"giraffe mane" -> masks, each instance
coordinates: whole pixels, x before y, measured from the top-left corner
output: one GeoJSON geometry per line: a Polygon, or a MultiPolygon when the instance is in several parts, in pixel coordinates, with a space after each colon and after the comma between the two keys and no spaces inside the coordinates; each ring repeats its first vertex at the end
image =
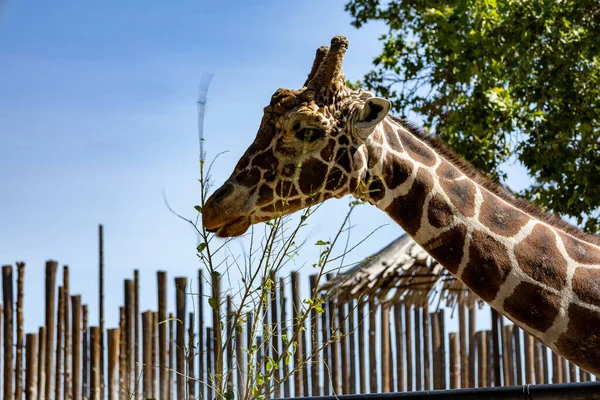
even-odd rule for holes
{"type": "Polygon", "coordinates": [[[430,134],[426,133],[423,129],[404,119],[393,116],[389,116],[393,121],[400,125],[425,143],[468,177],[476,183],[515,207],[535,218],[572,236],[578,239],[600,246],[600,237],[586,233],[579,228],[565,221],[553,213],[543,210],[539,207],[523,199],[518,197],[513,193],[499,184],[486,177],[467,161],[448,148],[440,139],[430,134]]]}

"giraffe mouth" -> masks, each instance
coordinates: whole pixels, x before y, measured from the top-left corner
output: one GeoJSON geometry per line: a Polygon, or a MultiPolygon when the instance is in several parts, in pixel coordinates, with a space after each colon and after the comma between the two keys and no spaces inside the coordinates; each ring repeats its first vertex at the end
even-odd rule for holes
{"type": "Polygon", "coordinates": [[[246,232],[251,224],[250,222],[250,218],[246,216],[242,216],[235,219],[219,226],[214,226],[206,230],[214,234],[218,237],[224,238],[240,236],[246,232]]]}

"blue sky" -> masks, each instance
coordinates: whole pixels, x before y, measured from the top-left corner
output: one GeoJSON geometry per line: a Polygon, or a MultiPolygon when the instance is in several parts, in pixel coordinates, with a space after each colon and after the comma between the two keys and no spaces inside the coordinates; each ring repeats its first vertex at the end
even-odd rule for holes
{"type": "MultiPolygon", "coordinates": [[[[55,259],[71,267],[71,287],[90,307],[90,323],[97,321],[97,225],[102,222],[105,228],[107,325],[116,325],[118,305],[122,304],[122,278],[131,277],[133,268],[140,268],[142,308],[155,307],[155,270],[168,270],[170,290],[173,276],[195,277],[199,264],[195,255],[196,238],[190,227],[171,214],[163,202],[163,191],[174,209],[185,216],[194,216],[193,206],[199,203],[196,99],[200,77],[206,71],[214,73],[205,122],[206,149],[209,158],[222,151],[230,151],[218,160],[212,178],[221,184],[254,136],[264,107],[278,87],[300,88],[311,66],[315,50],[339,33],[349,37],[350,47],[344,64],[347,78],[360,79],[381,47],[376,38],[387,30],[384,25],[370,24],[358,30],[350,26],[350,17],[343,9],[346,0],[289,2],[121,1],[84,2],[68,1],[37,2],[25,1],[0,3],[0,159],[1,198],[0,203],[0,263],[6,264],[21,260],[27,262],[25,310],[28,332],[44,322],[39,306],[43,289],[44,260],[55,259]]],[[[379,226],[386,225],[351,255],[355,262],[379,249],[403,232],[374,207],[362,206],[353,218],[357,240],[379,226]]],[[[348,198],[329,202],[316,215],[306,234],[310,243],[332,236],[344,217],[348,198]]],[[[306,252],[307,261],[317,253],[315,249],[306,252]]],[[[242,248],[248,244],[242,240],[232,246],[242,248]]],[[[518,187],[522,176],[512,180],[518,187]]]]}

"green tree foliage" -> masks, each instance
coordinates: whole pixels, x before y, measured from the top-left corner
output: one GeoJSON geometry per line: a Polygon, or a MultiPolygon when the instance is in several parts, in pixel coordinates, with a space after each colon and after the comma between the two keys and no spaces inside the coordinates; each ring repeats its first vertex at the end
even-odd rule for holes
{"type": "Polygon", "coordinates": [[[560,215],[573,218],[589,232],[600,233],[600,2],[596,0],[535,1],[519,0],[394,0],[382,2],[375,0],[352,0],[345,6],[357,28],[372,20],[385,22],[390,32],[381,37],[383,52],[373,60],[375,68],[365,76],[362,85],[390,99],[396,111],[404,115],[410,110],[423,116],[426,127],[479,169],[500,182],[506,177],[501,170],[501,164],[514,155],[525,167],[535,182],[520,194],[541,206],[560,215]]]}

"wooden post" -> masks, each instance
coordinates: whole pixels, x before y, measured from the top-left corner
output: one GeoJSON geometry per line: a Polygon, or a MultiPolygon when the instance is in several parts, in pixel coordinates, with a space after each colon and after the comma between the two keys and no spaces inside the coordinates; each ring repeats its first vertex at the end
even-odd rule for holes
{"type": "Polygon", "coordinates": [[[450,389],[456,389],[460,387],[459,376],[460,372],[459,371],[459,344],[458,335],[455,333],[450,333],[449,339],[450,341],[449,345],[450,345],[450,389]]]}
{"type": "Polygon", "coordinates": [[[126,316],[125,307],[120,307],[119,310],[119,377],[119,387],[121,392],[129,396],[126,387],[126,381],[127,375],[126,370],[127,358],[126,335],[126,316]]]}
{"type": "Polygon", "coordinates": [[[199,268],[198,273],[198,330],[198,369],[199,391],[199,398],[204,400],[206,383],[205,368],[205,362],[206,352],[204,336],[205,327],[204,312],[204,281],[203,270],[199,268]]]}
{"type": "MultiPolygon", "coordinates": [[[[107,382],[108,390],[108,400],[119,400],[119,389],[123,390],[124,388],[119,388],[119,353],[121,346],[120,339],[121,333],[119,328],[107,330],[108,358],[108,378],[107,382]]],[[[128,393],[123,392],[123,398],[130,398],[128,393]]]]}
{"type": "Polygon", "coordinates": [[[69,270],[68,266],[63,266],[63,277],[64,299],[63,305],[64,309],[63,313],[64,323],[64,350],[63,354],[64,382],[63,392],[65,400],[69,400],[72,399],[71,367],[71,335],[70,324],[69,301],[70,297],[69,284],[69,270]]]}
{"type": "Polygon", "coordinates": [[[577,381],[577,376],[576,365],[571,362],[569,362],[569,381],[572,383],[576,383],[577,381]]]}
{"type": "Polygon", "coordinates": [[[46,352],[45,348],[46,334],[46,328],[42,326],[39,328],[38,335],[38,352],[39,356],[37,359],[37,400],[42,400],[44,399],[42,394],[45,388],[45,360],[46,352]]]}
{"type": "MultiPolygon", "coordinates": [[[[340,394],[349,394],[350,392],[349,370],[348,359],[348,334],[346,308],[346,303],[338,301],[337,309],[339,333],[340,341],[339,339],[340,353],[340,367],[341,389],[340,394]]],[[[382,325],[382,341],[385,336],[386,328],[382,325]]],[[[389,316],[388,318],[387,330],[388,340],[388,348],[389,346],[389,316]]],[[[383,370],[384,376],[389,370],[383,370]]],[[[386,353],[382,355],[386,356],[390,353],[386,353]]],[[[389,356],[385,358],[389,360],[389,356]]]]}
{"type": "Polygon", "coordinates": [[[13,278],[11,265],[6,265],[2,267],[2,280],[4,313],[3,314],[3,331],[4,335],[3,348],[4,353],[3,362],[4,371],[3,384],[3,400],[13,400],[13,314],[13,278]]]}
{"type": "Polygon", "coordinates": [[[56,276],[57,262],[50,260],[46,262],[45,277],[45,281],[46,285],[45,290],[46,320],[45,318],[46,334],[46,355],[45,359],[46,363],[45,368],[45,387],[43,393],[41,393],[42,398],[51,398],[54,394],[54,338],[55,316],[55,296],[56,276]]]}
{"type": "Polygon", "coordinates": [[[64,309],[65,297],[64,286],[59,286],[58,291],[58,305],[57,316],[56,339],[56,347],[55,390],[54,399],[58,400],[62,399],[62,384],[61,378],[63,377],[62,364],[62,356],[64,332],[64,309]]]}
{"type": "Polygon", "coordinates": [[[356,381],[357,377],[356,370],[356,336],[355,313],[355,301],[351,300],[350,302],[346,303],[348,319],[349,333],[349,346],[350,380],[350,389],[349,394],[356,394],[356,381]]]}
{"type": "Polygon", "coordinates": [[[543,375],[543,367],[542,352],[541,343],[534,339],[534,364],[535,372],[536,384],[544,384],[543,375]]]}
{"type": "Polygon", "coordinates": [[[493,357],[493,366],[494,386],[501,386],[501,381],[500,342],[500,333],[499,326],[501,322],[500,318],[500,314],[492,307],[492,314],[491,318],[492,326],[493,357]]]}
{"type": "MultiPolygon", "coordinates": [[[[152,394],[151,398],[157,398],[159,391],[159,380],[157,371],[158,357],[158,336],[159,324],[158,311],[154,311],[152,319],[153,324],[151,333],[152,335],[152,361],[153,361],[151,370],[152,372],[152,394]]],[[[200,349],[203,349],[203,344],[200,344],[200,349]]]]}
{"type": "Polygon", "coordinates": [[[280,372],[280,363],[276,362],[280,359],[279,348],[280,336],[278,331],[279,327],[278,321],[279,317],[278,312],[278,301],[277,278],[274,271],[270,276],[271,284],[271,299],[270,303],[271,321],[271,333],[272,331],[271,342],[272,349],[271,355],[275,365],[274,365],[272,373],[273,381],[273,396],[277,398],[281,397],[280,372]]]}
{"type": "Polygon", "coordinates": [[[81,296],[77,295],[75,296],[71,296],[72,322],[72,329],[71,333],[72,341],[72,386],[70,391],[72,395],[73,400],[81,400],[81,379],[80,381],[81,373],[81,296]]]}
{"type": "Polygon", "coordinates": [[[23,315],[24,280],[25,264],[22,262],[17,262],[17,292],[16,315],[17,324],[16,329],[16,338],[15,381],[15,399],[21,400],[23,395],[23,353],[24,338],[23,315]]]}
{"type": "Polygon", "coordinates": [[[365,350],[366,346],[365,341],[365,327],[366,325],[364,311],[365,305],[364,298],[360,298],[358,301],[357,310],[357,317],[358,319],[357,324],[358,340],[359,362],[359,389],[361,394],[367,394],[366,381],[366,357],[365,350]]]}
{"type": "Polygon", "coordinates": [[[560,362],[559,357],[553,350],[552,352],[552,370],[553,372],[552,383],[556,384],[559,383],[563,383],[562,369],[560,367],[560,362]]]}
{"type": "MultiPolygon", "coordinates": [[[[310,327],[311,349],[312,347],[311,356],[312,357],[310,370],[311,372],[311,395],[315,397],[320,395],[320,367],[318,354],[319,344],[319,320],[317,311],[313,308],[311,311],[311,322],[310,327]]],[[[317,275],[315,274],[309,276],[310,290],[310,296],[311,300],[316,294],[315,292],[317,281],[317,275]]],[[[297,308],[294,296],[292,294],[294,311],[297,308]]],[[[297,397],[302,395],[295,390],[294,395],[297,397]]],[[[292,283],[292,289],[294,286],[292,283]]]]}
{"type": "MultiPolygon", "coordinates": [[[[303,335],[299,334],[297,336],[297,341],[296,350],[294,356],[294,366],[296,371],[294,374],[294,397],[301,397],[305,395],[303,391],[304,386],[303,383],[303,374],[298,370],[306,356],[303,353],[303,335]]],[[[300,333],[301,325],[302,302],[301,301],[299,272],[295,271],[291,273],[292,299],[294,319],[294,332],[300,333]]]]}
{"type": "MultiPolygon", "coordinates": [[[[173,400],[173,380],[174,362],[174,356],[173,358],[174,350],[174,343],[176,339],[174,335],[174,322],[173,324],[174,317],[172,313],[169,313],[169,354],[168,359],[169,357],[168,388],[169,386],[168,395],[168,400],[173,400]]],[[[178,396],[178,400],[180,399],[178,396]]]]}
{"type": "Polygon", "coordinates": [[[430,317],[428,299],[427,299],[424,304],[422,308],[423,339],[423,372],[424,390],[431,390],[431,367],[430,344],[430,317]]]}
{"type": "Polygon", "coordinates": [[[82,334],[83,337],[82,342],[82,349],[83,353],[82,358],[82,396],[84,399],[88,399],[89,389],[89,339],[88,316],[88,305],[82,305],[82,325],[83,323],[82,334]]]}
{"type": "Polygon", "coordinates": [[[157,274],[158,298],[158,336],[159,378],[159,398],[162,400],[166,400],[168,396],[168,381],[167,358],[167,305],[167,287],[166,282],[167,276],[165,271],[158,271],[157,274]]]}
{"type": "Polygon", "coordinates": [[[446,335],[445,326],[445,311],[442,309],[435,313],[437,317],[438,323],[438,327],[440,332],[441,346],[439,347],[440,357],[439,355],[440,363],[440,381],[441,389],[447,389],[446,378],[446,360],[445,351],[446,347],[445,342],[446,335]]]}
{"type": "Polygon", "coordinates": [[[488,378],[487,369],[488,365],[487,344],[487,340],[486,331],[480,331],[476,333],[476,339],[478,351],[478,387],[488,387],[487,376],[488,378]]]}
{"type": "Polygon", "coordinates": [[[412,317],[411,306],[409,303],[405,303],[404,306],[405,327],[406,347],[406,373],[407,377],[406,390],[411,392],[413,389],[413,366],[412,345],[413,341],[412,336],[412,317]]]}
{"type": "Polygon", "coordinates": [[[322,306],[323,310],[321,315],[322,343],[322,364],[327,367],[323,369],[323,395],[327,397],[330,393],[330,387],[331,378],[329,356],[329,349],[328,343],[330,340],[330,335],[328,325],[328,315],[330,311],[328,308],[328,302],[323,302],[322,306]]]}
{"type": "Polygon", "coordinates": [[[139,321],[140,317],[139,310],[139,270],[134,268],[133,299],[133,330],[134,328],[133,336],[133,349],[134,355],[133,359],[134,367],[134,399],[140,399],[140,390],[139,386],[140,374],[139,349],[139,321]]]}
{"type": "MultiPolygon", "coordinates": [[[[196,378],[194,372],[194,357],[196,356],[195,347],[194,342],[195,344],[194,325],[195,327],[194,319],[194,315],[191,311],[188,314],[189,325],[188,323],[188,343],[189,349],[186,355],[187,361],[187,374],[188,378],[187,382],[188,390],[188,399],[196,399],[196,378]]],[[[148,371],[150,378],[151,379],[151,371],[148,371]]],[[[150,349],[150,357],[151,355],[151,347],[150,349]]],[[[151,388],[151,380],[149,389],[151,388]]]]}
{"type": "Polygon", "coordinates": [[[370,393],[378,393],[378,383],[377,381],[378,373],[376,345],[376,314],[377,310],[374,297],[369,297],[369,350],[370,352],[369,357],[370,379],[369,377],[370,387],[370,393]]]}
{"type": "Polygon", "coordinates": [[[233,344],[235,333],[234,335],[233,320],[233,305],[232,300],[230,295],[227,295],[226,300],[226,326],[227,330],[226,339],[227,363],[227,392],[233,393],[233,344]]]}
{"type": "Polygon", "coordinates": [[[396,347],[396,370],[397,376],[396,380],[397,384],[396,390],[399,392],[404,392],[406,388],[405,383],[405,370],[404,347],[403,334],[402,303],[398,302],[394,306],[395,341],[396,347]]]}
{"type": "Polygon", "coordinates": [[[432,342],[433,362],[434,366],[433,381],[433,386],[434,390],[442,388],[442,375],[446,373],[441,367],[442,363],[440,357],[442,353],[441,352],[442,341],[441,337],[442,333],[439,325],[439,320],[434,312],[430,317],[432,321],[432,342]]]}
{"type": "Polygon", "coordinates": [[[525,384],[535,384],[535,376],[534,353],[534,344],[533,339],[528,333],[524,333],[524,342],[525,364],[525,384]]]}
{"type": "Polygon", "coordinates": [[[467,320],[465,300],[465,292],[463,289],[459,295],[458,307],[459,327],[460,353],[460,368],[461,388],[469,388],[469,353],[467,345],[467,337],[468,333],[467,328],[467,320]]]}
{"type": "MultiPolygon", "coordinates": [[[[382,392],[390,392],[391,388],[390,381],[392,368],[389,362],[389,355],[391,351],[390,341],[389,318],[389,307],[382,306],[381,309],[381,365],[382,387],[382,392]]],[[[343,349],[341,354],[345,354],[345,349],[343,349]]]]}
{"type": "MultiPolygon", "coordinates": [[[[550,383],[549,372],[548,352],[548,348],[540,342],[541,343],[539,343],[542,355],[543,377],[543,383],[550,383]]],[[[559,366],[560,368],[560,363],[559,366]]]]}
{"type": "MultiPolygon", "coordinates": [[[[238,399],[245,399],[245,387],[244,372],[246,368],[244,364],[244,360],[243,333],[243,324],[242,324],[240,311],[238,308],[237,314],[235,332],[236,370],[237,368],[237,389],[238,399]]],[[[285,380],[288,382],[288,390],[287,392],[289,396],[289,380],[285,380]]],[[[248,345],[248,349],[251,347],[248,345]]]]}
{"type": "Polygon", "coordinates": [[[514,350],[516,369],[516,379],[515,384],[519,385],[523,385],[522,361],[521,352],[521,337],[520,330],[519,326],[513,325],[514,346],[515,352],[514,350]]]}
{"type": "Polygon", "coordinates": [[[186,396],[186,382],[187,380],[185,368],[185,337],[186,315],[186,295],[185,291],[187,287],[187,277],[175,277],[176,303],[176,316],[177,320],[176,341],[176,353],[177,399],[184,399],[186,396]]]}
{"type": "MultiPolygon", "coordinates": [[[[26,377],[25,381],[26,397],[27,400],[37,400],[37,387],[36,383],[37,373],[37,359],[38,355],[37,348],[37,333],[26,334],[26,377]]],[[[16,399],[20,399],[19,397],[15,397],[16,399]]]]}
{"type": "Polygon", "coordinates": [[[490,387],[494,386],[494,367],[495,369],[494,360],[494,352],[493,337],[492,330],[486,331],[487,347],[488,354],[487,357],[488,362],[487,371],[488,374],[487,379],[487,383],[490,387]]]}
{"type": "Polygon", "coordinates": [[[423,389],[422,382],[422,358],[421,339],[422,341],[421,330],[422,324],[420,311],[423,310],[415,304],[414,309],[414,339],[415,367],[415,391],[420,391],[423,389]]]}
{"type": "Polygon", "coordinates": [[[132,381],[134,368],[133,362],[134,358],[133,356],[134,346],[134,328],[133,324],[134,316],[134,283],[132,279],[124,279],[124,298],[125,320],[125,357],[126,355],[125,383],[124,387],[129,395],[134,395],[134,386],[132,381]]]}
{"type": "Polygon", "coordinates": [[[502,350],[501,354],[502,366],[502,386],[510,386],[510,377],[509,379],[510,372],[509,359],[510,355],[507,349],[508,344],[506,338],[506,332],[504,324],[504,317],[500,314],[498,319],[500,338],[500,343],[502,350]]]}
{"type": "Polygon", "coordinates": [[[223,353],[221,344],[223,343],[222,339],[221,320],[221,307],[222,303],[221,298],[221,276],[216,274],[211,274],[212,292],[212,297],[214,300],[216,305],[213,309],[213,329],[212,333],[213,341],[213,375],[214,385],[221,386],[223,374],[223,353]]]}
{"type": "MultiPolygon", "coordinates": [[[[559,364],[561,368],[562,383],[568,383],[568,382],[567,373],[568,375],[567,368],[567,360],[564,358],[560,356],[559,355],[559,359],[560,363],[559,364]]],[[[596,380],[598,381],[599,380],[598,376],[596,376],[596,380]]]]}
{"type": "MultiPolygon", "coordinates": [[[[206,386],[207,395],[206,400],[213,400],[213,391],[212,389],[214,384],[214,380],[212,378],[212,356],[213,352],[212,349],[213,343],[212,332],[212,328],[206,326],[206,365],[207,373],[205,386],[206,386]]],[[[259,370],[259,368],[256,369],[259,370]]]]}
{"type": "Polygon", "coordinates": [[[152,348],[151,331],[153,328],[153,311],[146,311],[142,313],[142,328],[143,346],[142,358],[143,368],[143,389],[142,394],[144,399],[152,398],[152,367],[153,363],[152,356],[152,348]]]}
{"type": "MultiPolygon", "coordinates": [[[[285,337],[290,338],[287,326],[287,315],[286,304],[287,300],[285,294],[285,286],[284,279],[280,277],[279,284],[279,297],[280,323],[281,329],[280,327],[281,338],[285,337]]],[[[287,362],[285,362],[285,357],[282,357],[283,361],[283,374],[285,378],[283,384],[282,397],[291,397],[289,370],[289,366],[287,362]]],[[[308,375],[306,358],[306,340],[303,340],[303,354],[305,354],[302,368],[303,378],[303,383],[305,383],[305,390],[302,391],[308,395],[308,375]]],[[[238,339],[237,328],[236,330],[236,344],[239,344],[236,348],[236,358],[241,359],[241,355],[242,351],[241,346],[241,333],[238,339]],[[239,349],[239,356],[238,353],[238,347],[239,349]]],[[[242,375],[241,364],[238,363],[238,382],[242,381],[242,375]]],[[[285,343],[282,339],[282,345],[285,346],[285,343]]],[[[243,386],[239,382],[238,385],[243,386]]],[[[304,335],[301,336],[305,339],[304,335]]],[[[239,398],[243,399],[243,396],[239,398]]]]}
{"type": "Polygon", "coordinates": [[[105,365],[104,358],[104,351],[105,347],[104,334],[105,329],[104,324],[104,265],[103,226],[99,223],[99,247],[98,245],[99,253],[99,331],[100,339],[99,337],[100,355],[100,394],[102,399],[105,399],[105,384],[104,369],[105,365]]]}
{"type": "MultiPolygon", "coordinates": [[[[339,333],[339,326],[337,322],[337,309],[336,300],[331,299],[328,303],[329,315],[330,337],[332,338],[329,345],[331,358],[329,368],[331,374],[332,394],[341,393],[340,380],[340,374],[339,339],[334,339],[339,333]]],[[[332,274],[327,274],[328,280],[332,280],[333,278],[332,274]]],[[[373,325],[371,329],[375,329],[373,325]]]]}
{"type": "Polygon", "coordinates": [[[476,339],[476,306],[474,300],[469,307],[469,322],[468,326],[469,346],[469,367],[468,371],[469,381],[469,387],[474,388],[477,386],[475,377],[476,359],[477,344],[476,339]]]}
{"type": "Polygon", "coordinates": [[[506,363],[506,364],[504,381],[505,386],[511,386],[515,384],[515,370],[516,368],[514,360],[513,333],[513,325],[507,325],[503,327],[504,336],[503,337],[503,357],[506,353],[506,359],[502,361],[506,363]]]}
{"type": "Polygon", "coordinates": [[[100,347],[99,343],[100,335],[100,331],[99,327],[90,327],[90,362],[91,366],[90,377],[90,400],[101,400],[100,375],[100,347]]]}

